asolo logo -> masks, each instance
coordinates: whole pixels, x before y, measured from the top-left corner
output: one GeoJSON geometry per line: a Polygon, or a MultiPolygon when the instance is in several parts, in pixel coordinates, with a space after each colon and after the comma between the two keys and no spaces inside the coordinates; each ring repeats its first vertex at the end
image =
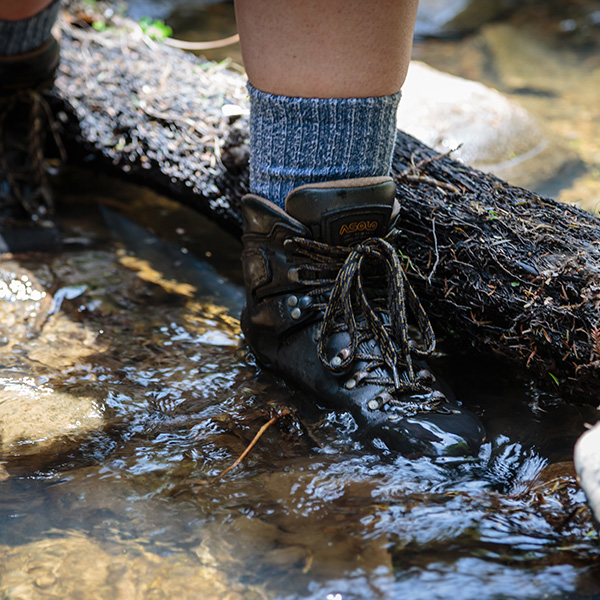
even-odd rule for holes
{"type": "Polygon", "coordinates": [[[339,231],[339,235],[345,235],[343,234],[353,233],[361,231],[373,231],[377,229],[378,225],[378,221],[360,221],[356,222],[352,222],[348,224],[343,224],[339,231]]]}

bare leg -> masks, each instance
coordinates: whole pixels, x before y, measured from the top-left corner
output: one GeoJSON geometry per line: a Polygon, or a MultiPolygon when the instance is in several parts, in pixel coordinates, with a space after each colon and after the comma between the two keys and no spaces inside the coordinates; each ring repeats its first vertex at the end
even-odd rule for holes
{"type": "Polygon", "coordinates": [[[299,97],[322,98],[371,97],[392,94],[400,90],[406,76],[412,45],[413,30],[418,0],[236,0],[236,12],[245,67],[250,81],[256,88],[274,94],[299,97]]]}
{"type": "Polygon", "coordinates": [[[53,0],[3,0],[0,3],[0,19],[9,21],[26,19],[38,13],[51,4],[53,0]]]}

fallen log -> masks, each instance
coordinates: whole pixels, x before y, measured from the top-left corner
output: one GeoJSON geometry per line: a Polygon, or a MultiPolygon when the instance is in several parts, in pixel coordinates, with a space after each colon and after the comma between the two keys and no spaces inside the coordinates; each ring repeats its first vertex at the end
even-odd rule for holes
{"type": "MultiPolygon", "coordinates": [[[[436,330],[460,347],[471,347],[483,354],[492,354],[531,372],[535,377],[567,397],[594,403],[600,398],[600,219],[583,211],[521,189],[434,152],[410,136],[399,132],[393,166],[402,204],[400,223],[402,234],[399,248],[405,258],[406,270],[431,315],[436,330]]],[[[108,29],[100,33],[85,24],[87,17],[71,9],[62,23],[63,60],[54,95],[54,107],[63,123],[70,160],[141,182],[209,216],[235,235],[240,235],[239,199],[247,189],[247,110],[244,78],[221,65],[212,64],[149,40],[133,22],[115,16],[108,29]]]]}
{"type": "Polygon", "coordinates": [[[446,157],[440,157],[414,139],[401,135],[395,150],[396,177],[402,202],[400,248],[410,259],[407,269],[419,294],[427,301],[428,310],[437,327],[463,347],[470,346],[484,354],[493,354],[527,369],[537,378],[558,388],[566,396],[597,403],[600,396],[600,219],[584,211],[509,185],[493,176],[479,172],[446,157]]]}

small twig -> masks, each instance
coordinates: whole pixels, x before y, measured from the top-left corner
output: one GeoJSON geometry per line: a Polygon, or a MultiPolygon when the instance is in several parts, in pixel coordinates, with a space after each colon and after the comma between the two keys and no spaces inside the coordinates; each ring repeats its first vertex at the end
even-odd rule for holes
{"type": "Polygon", "coordinates": [[[247,456],[265,432],[275,423],[281,418],[290,414],[289,409],[285,409],[274,416],[262,426],[252,440],[238,458],[228,467],[210,480],[208,481],[199,480],[193,483],[193,485],[200,485],[213,484],[241,463],[247,456]]]}
{"type": "Polygon", "coordinates": [[[396,174],[396,181],[403,180],[408,182],[419,183],[424,183],[458,194],[462,191],[456,186],[450,183],[439,180],[427,175],[423,175],[419,174],[423,167],[432,162],[440,160],[447,157],[454,152],[458,150],[461,146],[460,145],[444,153],[425,158],[417,162],[413,162],[414,154],[411,157],[411,166],[396,174]]]}
{"type": "Polygon", "coordinates": [[[208,50],[222,48],[239,42],[239,34],[236,34],[225,38],[213,41],[203,42],[192,42],[170,38],[166,38],[162,40],[165,45],[185,50],[190,50],[194,51],[201,50],[208,50]]]}
{"type": "Polygon", "coordinates": [[[428,164],[442,159],[450,157],[450,155],[457,151],[461,148],[463,144],[462,143],[455,147],[451,149],[444,153],[440,153],[430,157],[423,159],[414,165],[414,169],[419,169],[428,164]]]}
{"type": "Polygon", "coordinates": [[[425,183],[451,192],[457,194],[461,193],[461,190],[456,186],[450,183],[438,180],[432,177],[424,175],[416,175],[402,172],[396,176],[397,179],[401,179],[413,183],[425,183]]]}
{"type": "Polygon", "coordinates": [[[191,129],[201,136],[206,134],[207,130],[202,129],[199,124],[188,118],[181,117],[175,113],[159,112],[161,111],[156,110],[149,106],[146,106],[145,102],[140,102],[138,106],[145,114],[152,118],[173,123],[182,123],[186,125],[191,129]]]}
{"type": "Polygon", "coordinates": [[[423,159],[414,164],[413,160],[415,157],[415,152],[411,156],[411,166],[397,174],[397,176],[403,176],[409,174],[414,174],[428,164],[448,157],[462,146],[462,143],[460,145],[452,149],[445,153],[440,153],[423,159]]]}
{"type": "Polygon", "coordinates": [[[428,282],[431,286],[431,281],[439,263],[439,256],[438,243],[436,231],[436,227],[435,218],[432,218],[432,229],[434,241],[434,250],[436,258],[434,264],[428,277],[428,282]]]}
{"type": "Polygon", "coordinates": [[[592,345],[592,349],[591,360],[600,359],[600,326],[592,328],[590,333],[591,337],[592,345]]]}

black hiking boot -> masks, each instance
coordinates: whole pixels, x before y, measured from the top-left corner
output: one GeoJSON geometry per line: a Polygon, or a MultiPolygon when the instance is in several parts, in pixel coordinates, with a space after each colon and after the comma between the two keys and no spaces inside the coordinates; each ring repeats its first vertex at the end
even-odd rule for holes
{"type": "Polygon", "coordinates": [[[479,419],[442,394],[422,359],[434,349],[435,341],[430,322],[405,276],[398,254],[392,245],[396,213],[395,186],[390,178],[382,177],[306,185],[293,190],[286,199],[286,211],[255,194],[243,197],[244,249],[242,257],[247,301],[242,317],[242,328],[248,343],[260,362],[313,395],[315,403],[352,414],[361,432],[371,439],[381,439],[391,451],[438,456],[463,456],[477,453],[485,435],[479,419]],[[407,307],[415,321],[426,346],[421,350],[408,336],[407,307]]]}
{"type": "Polygon", "coordinates": [[[56,147],[62,152],[51,111],[45,96],[53,86],[55,72],[59,62],[59,46],[57,41],[52,37],[41,46],[27,53],[16,55],[0,56],[0,252],[44,251],[56,249],[60,242],[58,231],[52,220],[54,205],[49,183],[50,168],[45,153],[48,133],[53,134],[56,147]]]}

